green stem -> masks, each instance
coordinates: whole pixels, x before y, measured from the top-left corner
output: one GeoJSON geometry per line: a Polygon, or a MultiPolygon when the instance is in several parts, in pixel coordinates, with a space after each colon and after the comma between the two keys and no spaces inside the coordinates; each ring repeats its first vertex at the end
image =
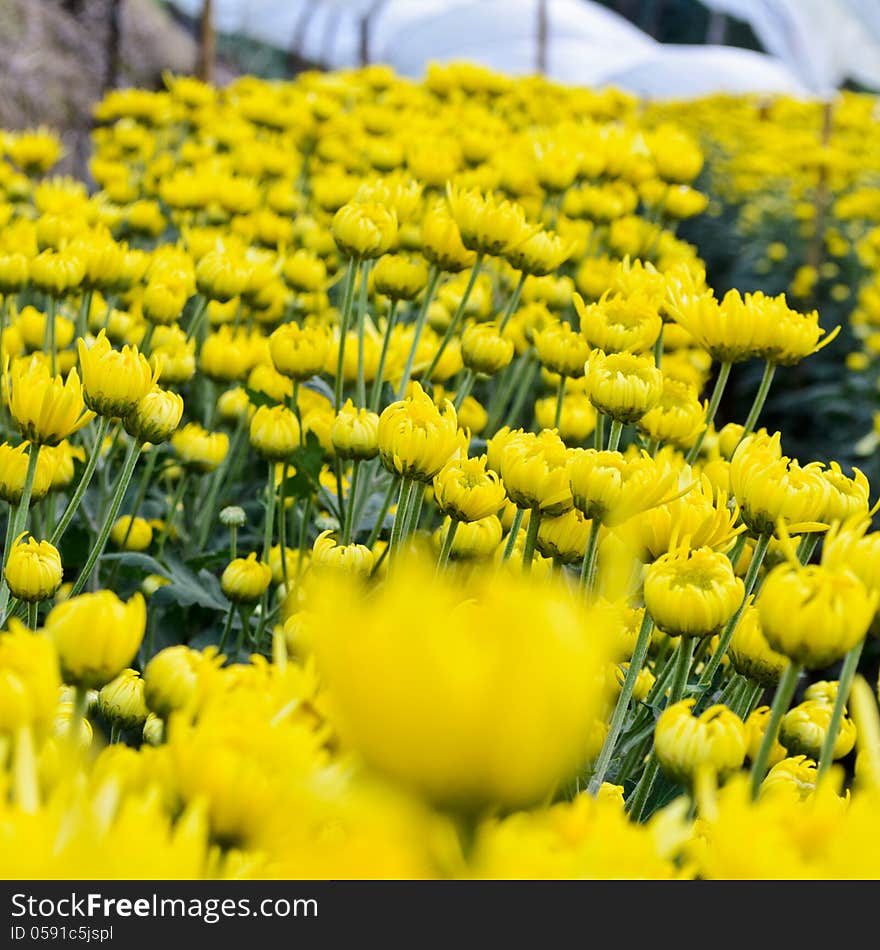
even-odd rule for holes
{"type": "Polygon", "coordinates": [[[810,560],[820,538],[819,533],[806,533],[801,539],[796,554],[798,560],[802,565],[806,565],[810,560]]]}
{"type": "Polygon", "coordinates": [[[695,639],[691,637],[681,637],[675,656],[675,664],[672,681],[670,687],[668,705],[670,706],[678,702],[683,698],[691,666],[695,643],[695,639]]]}
{"type": "Polygon", "coordinates": [[[659,769],[659,764],[653,751],[638,783],[626,805],[631,821],[640,822],[643,814],[659,769]]]}
{"type": "Polygon", "coordinates": [[[80,593],[87,582],[98,559],[104,551],[112,526],[115,521],[139,457],[141,449],[141,442],[132,439],[126,454],[111,504],[98,535],[97,541],[93,547],[84,567],[74,584],[69,596],[72,597],[80,593]]]}
{"type": "Polygon", "coordinates": [[[392,528],[389,546],[392,552],[392,556],[395,556],[402,540],[405,526],[408,516],[411,496],[414,483],[411,478],[403,477],[401,481],[397,507],[392,528]]]}
{"type": "Polygon", "coordinates": [[[605,414],[600,411],[597,411],[597,417],[594,432],[594,449],[598,451],[603,450],[604,446],[605,414]]]}
{"type": "Polygon", "coordinates": [[[422,303],[418,312],[414,326],[414,333],[397,396],[398,399],[403,399],[410,380],[417,350],[426,321],[430,305],[434,298],[440,278],[440,271],[432,265],[422,303]]]}
{"type": "Polygon", "coordinates": [[[603,745],[594,767],[593,773],[588,786],[588,793],[596,795],[604,780],[622,729],[637,680],[644,664],[651,638],[653,627],[653,620],[645,610],[635,646],[611,720],[603,745]]]}
{"type": "Polygon", "coordinates": [[[457,331],[465,312],[466,306],[480,271],[484,258],[483,253],[478,253],[470,273],[469,279],[458,306],[441,340],[438,348],[422,379],[423,385],[429,382],[447,346],[457,331]]]}
{"type": "Polygon", "coordinates": [[[200,525],[198,536],[198,549],[203,550],[206,544],[210,530],[214,523],[215,511],[217,499],[221,486],[227,482],[226,476],[240,450],[245,437],[248,421],[246,412],[238,421],[228,452],[213,474],[207,497],[204,505],[201,510],[200,525]]]}
{"type": "Polygon", "coordinates": [[[752,557],[744,582],[744,596],[739,608],[726,624],[720,636],[718,646],[707,664],[699,681],[699,687],[705,696],[713,681],[716,673],[727,651],[735,629],[741,617],[749,598],[755,587],[759,570],[764,560],[770,540],[770,535],[766,533],[760,535],[756,542],[752,557]]]}
{"type": "Polygon", "coordinates": [[[219,653],[223,653],[230,633],[235,611],[235,606],[234,602],[230,601],[224,626],[218,648],[219,653]]]}
{"type": "Polygon", "coordinates": [[[751,783],[752,797],[756,798],[765,775],[770,752],[777,737],[781,721],[790,706],[801,670],[794,662],[789,662],[778,684],[763,738],[751,770],[751,783]]]}
{"type": "Polygon", "coordinates": [[[76,322],[76,336],[79,338],[84,338],[88,331],[88,318],[91,308],[93,292],[90,288],[84,292],[81,300],[76,322]]]}
{"type": "Polygon", "coordinates": [[[87,710],[87,692],[86,688],[80,685],[76,685],[74,691],[74,697],[69,726],[69,737],[72,743],[78,743],[80,729],[87,710]]]}
{"type": "Polygon", "coordinates": [[[186,340],[188,341],[197,335],[200,330],[208,305],[208,299],[201,294],[197,294],[197,299],[191,319],[186,334],[186,340]]]}
{"type": "Polygon", "coordinates": [[[180,476],[166,516],[164,524],[157,543],[157,555],[160,559],[164,551],[164,547],[170,537],[179,504],[182,498],[188,477],[188,473],[184,471],[180,476]]]}
{"type": "Polygon", "coordinates": [[[558,430],[560,426],[562,412],[567,379],[564,375],[560,375],[554,419],[554,428],[558,430]]]}
{"type": "Polygon", "coordinates": [[[94,449],[90,452],[78,484],[61,518],[55,527],[50,540],[53,545],[57,545],[77,511],[94,473],[109,426],[110,421],[107,417],[101,416],[98,421],[94,449]]]}
{"type": "Polygon", "coordinates": [[[839,678],[837,692],[827,732],[822,745],[818,766],[817,782],[824,776],[833,761],[833,753],[854,677],[859,663],[864,644],[863,639],[846,654],[839,678]]]}
{"type": "Polygon", "coordinates": [[[342,541],[343,545],[347,545],[351,542],[353,527],[353,519],[360,467],[361,463],[360,459],[355,459],[352,466],[352,471],[348,495],[348,502],[346,507],[343,537],[342,541]]]}
{"type": "Polygon", "coordinates": [[[594,518],[591,522],[590,532],[586,549],[582,563],[580,578],[580,586],[583,591],[591,591],[594,584],[595,564],[598,547],[598,538],[601,526],[599,520],[594,518]]]}
{"type": "Polygon", "coordinates": [[[460,523],[457,519],[452,519],[448,529],[445,533],[438,561],[437,569],[439,573],[446,567],[453,547],[454,539],[460,523]]]}
{"type": "Polygon", "coordinates": [[[713,422],[731,371],[732,366],[731,362],[722,362],[719,370],[706,412],[705,423],[704,427],[686,456],[686,462],[691,465],[696,459],[702,447],[705,436],[713,422]]]}
{"type": "Polygon", "coordinates": [[[268,563],[273,534],[276,492],[275,487],[275,462],[270,460],[267,464],[268,472],[266,490],[266,512],[264,524],[264,532],[262,556],[262,562],[268,563]]]}
{"type": "Polygon", "coordinates": [[[665,324],[661,324],[661,328],[653,348],[653,354],[656,368],[660,369],[662,364],[663,350],[663,343],[665,324]]]}
{"type": "Polygon", "coordinates": [[[740,442],[753,431],[761,411],[765,403],[775,373],[776,365],[768,361],[765,365],[764,372],[757,392],[742,431],[740,438],[740,442]]]}
{"type": "Polygon", "coordinates": [[[28,628],[35,631],[37,629],[38,621],[38,602],[32,602],[27,604],[27,624],[28,628]]]}
{"type": "Polygon", "coordinates": [[[378,539],[393,498],[396,485],[396,481],[392,478],[389,482],[381,507],[366,544],[367,547],[371,549],[378,539]]]}
{"type": "Polygon", "coordinates": [[[396,299],[391,301],[378,363],[376,377],[374,381],[371,397],[371,407],[373,412],[378,412],[381,401],[384,374],[389,344],[396,321],[397,310],[399,303],[396,299]]]}
{"type": "Polygon", "coordinates": [[[509,301],[506,309],[499,326],[499,334],[503,333],[508,323],[518,306],[524,284],[528,275],[522,272],[509,301]]]}
{"type": "Polygon", "coordinates": [[[608,448],[609,451],[617,451],[618,449],[623,429],[622,423],[616,419],[612,419],[609,435],[608,448]]]}
{"type": "Polygon", "coordinates": [[[458,411],[466,398],[470,394],[475,378],[475,374],[471,369],[467,369],[454,401],[454,408],[458,411]]]}
{"type": "Polygon", "coordinates": [[[365,261],[362,266],[361,283],[358,303],[357,322],[358,348],[357,381],[356,397],[358,406],[366,406],[366,392],[364,363],[365,343],[365,330],[369,276],[373,261],[365,261]]]}
{"type": "Polygon", "coordinates": [[[46,343],[46,349],[50,357],[50,371],[53,377],[56,375],[57,365],[56,329],[55,322],[57,305],[57,301],[55,297],[50,295],[47,300],[46,325],[46,331],[45,335],[46,343]]]}
{"type": "Polygon", "coordinates": [[[529,351],[523,364],[522,371],[515,397],[505,420],[506,424],[511,424],[519,417],[526,399],[530,393],[534,376],[538,369],[538,364],[532,357],[532,351],[529,351]]]}
{"type": "Polygon", "coordinates": [[[532,508],[523,551],[522,565],[525,572],[529,572],[531,570],[536,542],[542,516],[540,508],[532,508]]]}
{"type": "Polygon", "coordinates": [[[349,258],[347,263],[343,287],[343,294],[342,307],[340,313],[340,333],[334,394],[334,406],[337,412],[342,406],[344,354],[351,309],[353,301],[358,263],[355,258],[349,258]]]}
{"type": "Polygon", "coordinates": [[[508,560],[512,555],[525,513],[524,509],[517,508],[516,512],[513,519],[510,531],[508,535],[502,557],[502,563],[508,560]]]}

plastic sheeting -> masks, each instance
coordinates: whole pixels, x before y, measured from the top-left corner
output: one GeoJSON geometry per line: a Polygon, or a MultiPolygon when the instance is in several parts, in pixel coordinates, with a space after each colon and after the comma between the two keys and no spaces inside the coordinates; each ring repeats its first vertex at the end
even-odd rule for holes
{"type": "MultiPolygon", "coordinates": [[[[384,4],[368,0],[213,0],[215,23],[220,31],[244,34],[287,50],[297,43],[302,56],[334,68],[355,66],[361,61],[361,16],[373,9],[368,32],[370,61],[390,63],[402,75],[421,77],[428,63],[466,59],[512,75],[533,74],[538,66],[538,0],[385,0],[384,4]]],[[[678,98],[717,92],[778,92],[802,94],[806,89],[779,59],[734,47],[661,45],[615,12],[586,0],[547,0],[546,74],[553,79],[577,85],[615,85],[647,97],[678,98]]],[[[200,14],[203,0],[172,0],[179,9],[192,16],[200,14]]]]}
{"type": "Polygon", "coordinates": [[[765,49],[786,64],[810,90],[820,94],[829,94],[847,79],[853,79],[871,87],[880,88],[880,0],[702,0],[705,6],[748,22],[765,49]]]}

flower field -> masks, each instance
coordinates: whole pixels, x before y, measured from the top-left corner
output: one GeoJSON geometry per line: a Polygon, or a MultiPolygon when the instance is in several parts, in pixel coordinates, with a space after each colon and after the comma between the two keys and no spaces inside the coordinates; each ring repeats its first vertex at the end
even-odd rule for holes
{"type": "Polygon", "coordinates": [[[590,91],[453,63],[411,83],[383,67],[303,75],[283,84],[242,77],[223,89],[168,75],[163,91],[113,90],[96,107],[89,184],[53,173],[62,147],[50,130],[0,134],[0,271],[2,366],[0,490],[6,522],[0,607],[0,876],[6,879],[871,878],[880,876],[880,719],[877,684],[880,531],[876,531],[877,357],[880,352],[880,130],[875,97],[845,93],[829,104],[733,97],[647,105],[614,90],[590,91]]]}

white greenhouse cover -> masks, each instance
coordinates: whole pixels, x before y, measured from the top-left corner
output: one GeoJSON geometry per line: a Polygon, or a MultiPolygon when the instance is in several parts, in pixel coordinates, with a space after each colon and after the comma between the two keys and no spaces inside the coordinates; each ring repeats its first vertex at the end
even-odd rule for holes
{"type": "Polygon", "coordinates": [[[827,95],[849,78],[871,87],[880,88],[880,0],[701,0],[706,6],[749,23],[765,49],[788,65],[811,91],[827,95]]]}
{"type": "MultiPolygon", "coordinates": [[[[307,58],[334,68],[356,66],[360,60],[360,19],[372,10],[369,32],[370,61],[388,63],[404,76],[420,77],[429,63],[467,59],[509,74],[532,74],[537,67],[538,0],[364,0],[213,0],[214,17],[217,30],[247,35],[286,50],[299,41],[299,52],[307,58]]],[[[579,85],[614,85],[649,98],[675,98],[719,92],[763,92],[806,93],[807,87],[779,58],[726,46],[684,46],[660,44],[619,15],[589,0],[547,0],[546,74],[552,79],[579,85]]],[[[172,0],[177,7],[190,16],[199,16],[203,0],[172,0]]],[[[729,0],[733,5],[747,0],[729,0]]]]}

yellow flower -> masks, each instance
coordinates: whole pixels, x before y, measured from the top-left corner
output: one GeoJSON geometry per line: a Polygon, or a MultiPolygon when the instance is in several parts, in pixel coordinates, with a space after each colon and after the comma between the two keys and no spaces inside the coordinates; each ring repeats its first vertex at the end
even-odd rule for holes
{"type": "Polygon", "coordinates": [[[659,402],[663,393],[663,374],[654,364],[653,358],[629,353],[606,354],[596,349],[588,357],[585,368],[586,392],[595,408],[624,425],[636,422],[659,402]]]}
{"type": "Polygon", "coordinates": [[[707,548],[670,552],[662,556],[646,569],[644,585],[645,605],[659,628],[670,636],[701,637],[710,636],[721,628],[731,618],[742,603],[745,593],[743,581],[734,575],[733,568],[727,556],[707,548]]]}
{"type": "Polygon", "coordinates": [[[741,768],[747,749],[747,734],[743,722],[724,705],[712,705],[697,717],[692,713],[696,700],[690,697],[674,704],[662,712],[655,726],[654,749],[661,766],[674,780],[685,783],[693,782],[702,770],[707,769],[716,774],[723,775],[741,768]]]}
{"type": "Polygon", "coordinates": [[[468,459],[454,458],[448,461],[435,477],[433,482],[435,503],[443,514],[462,522],[476,522],[496,514],[503,505],[506,498],[504,486],[496,473],[487,468],[485,455],[477,458],[468,459]]]}
{"type": "Polygon", "coordinates": [[[378,432],[379,452],[384,467],[399,477],[428,482],[435,476],[459,446],[456,412],[450,400],[445,400],[439,410],[418,383],[414,383],[412,396],[391,404],[381,413],[378,432]]]}
{"type": "Polygon", "coordinates": [[[394,300],[414,300],[426,286],[428,279],[428,270],[423,261],[400,254],[383,256],[376,264],[373,271],[374,286],[376,291],[394,300]]]}
{"type": "Polygon", "coordinates": [[[58,550],[48,541],[38,541],[23,532],[13,542],[4,571],[4,576],[13,596],[28,602],[37,602],[45,600],[53,596],[61,585],[63,574],[63,570],[58,550]]]}
{"type": "Polygon", "coordinates": [[[507,809],[541,801],[580,766],[594,743],[595,718],[605,699],[604,672],[611,635],[603,615],[594,613],[554,584],[525,580],[520,576],[488,576],[481,572],[452,581],[434,577],[434,566],[409,558],[378,590],[364,594],[342,578],[328,577],[310,593],[308,639],[329,688],[340,734],[373,767],[414,788],[436,803],[475,813],[490,804],[507,809]]]}
{"type": "Polygon", "coordinates": [[[181,644],[166,648],[153,656],[144,668],[145,700],[148,708],[159,717],[167,720],[172,712],[193,707],[199,702],[202,693],[209,690],[213,676],[224,659],[213,647],[200,652],[181,644]]]}
{"type": "Polygon", "coordinates": [[[246,558],[237,558],[231,561],[225,568],[221,577],[221,587],[225,595],[231,600],[237,603],[251,603],[259,600],[267,589],[272,579],[272,572],[268,564],[258,561],[256,553],[251,552],[246,558]]]}
{"type": "MultiPolygon", "coordinates": [[[[459,521],[453,540],[450,555],[451,560],[488,559],[498,550],[503,534],[503,529],[499,518],[493,514],[480,520],[467,522],[459,521]]],[[[439,553],[453,522],[452,518],[446,517],[434,533],[433,542],[439,553]]]]}
{"type": "MultiPolygon", "coordinates": [[[[23,493],[29,461],[29,453],[35,450],[26,443],[13,447],[3,442],[0,446],[0,497],[12,505],[18,505],[23,493]]],[[[48,451],[42,450],[38,456],[32,489],[31,500],[36,501],[46,496],[53,487],[53,480],[57,465],[55,458],[48,451]]]]}
{"type": "Polygon", "coordinates": [[[452,273],[457,273],[472,266],[476,255],[464,246],[458,226],[444,205],[437,205],[427,211],[422,222],[421,237],[421,249],[427,260],[441,271],[452,273]]]}
{"type": "Polygon", "coordinates": [[[604,526],[613,527],[622,524],[637,514],[658,505],[674,493],[678,482],[678,473],[661,459],[654,459],[645,453],[633,456],[625,456],[618,451],[573,450],[569,458],[568,477],[574,504],[588,519],[598,519],[604,526]]]}
{"type": "Polygon", "coordinates": [[[150,546],[153,536],[153,530],[149,523],[143,518],[137,517],[133,518],[128,514],[117,519],[110,532],[110,540],[118,548],[136,552],[146,550],[150,546]]]}
{"type": "Polygon", "coordinates": [[[198,262],[195,272],[195,280],[199,293],[208,299],[225,303],[240,295],[247,288],[250,269],[242,255],[216,250],[205,254],[198,262]]]}
{"type": "Polygon", "coordinates": [[[229,439],[225,432],[209,432],[197,423],[190,423],[174,432],[171,438],[171,445],[183,463],[197,471],[205,473],[213,471],[221,464],[229,449],[229,439]]]}
{"type": "Polygon", "coordinates": [[[555,273],[570,256],[574,249],[572,243],[565,241],[557,234],[541,230],[516,243],[511,244],[504,252],[504,256],[511,266],[525,274],[536,276],[544,276],[555,273]]]}
{"type": "Polygon", "coordinates": [[[304,249],[299,249],[289,256],[284,258],[282,265],[282,274],[285,280],[292,289],[301,293],[310,293],[324,289],[327,281],[326,265],[318,256],[304,249]]]}
{"type": "Polygon", "coordinates": [[[148,712],[144,697],[144,681],[138,672],[132,669],[125,669],[109,683],[102,687],[98,695],[98,709],[110,724],[122,729],[132,729],[144,726],[148,712]]]}
{"type": "Polygon", "coordinates": [[[374,458],[379,452],[378,440],[379,416],[368,409],[355,407],[351,399],[347,399],[337,414],[331,430],[331,438],[337,457],[344,459],[364,460],[374,458]]]}
{"type": "Polygon", "coordinates": [[[572,378],[579,378],[584,375],[586,362],[590,356],[590,347],[586,340],[567,324],[560,321],[534,333],[534,344],[538,358],[544,367],[555,373],[572,378]]]}
{"type": "Polygon", "coordinates": [[[499,372],[511,362],[514,352],[514,342],[501,334],[497,323],[472,323],[463,331],[461,343],[461,353],[463,364],[474,372],[490,376],[499,372]]]}
{"type": "Polygon", "coordinates": [[[341,545],[335,542],[332,530],[327,530],[320,533],[313,544],[311,562],[318,568],[330,568],[361,576],[369,576],[372,571],[374,563],[374,556],[372,551],[364,545],[357,544],[341,545]]]}
{"type": "Polygon", "coordinates": [[[0,632],[0,737],[15,737],[21,729],[31,729],[39,741],[51,731],[56,712],[61,684],[57,658],[53,646],[45,636],[31,632],[15,619],[10,619],[8,631],[0,632]]]}
{"type": "Polygon", "coordinates": [[[103,329],[90,348],[82,338],[77,341],[80,364],[83,378],[84,399],[89,408],[98,414],[110,417],[121,417],[127,415],[154,386],[158,373],[152,369],[146,358],[138,352],[137,347],[125,345],[120,352],[112,348],[103,329]]]}
{"type": "Polygon", "coordinates": [[[816,565],[802,566],[784,563],[772,569],[766,577],[757,600],[763,632],[772,649],[809,669],[823,668],[840,659],[864,637],[877,609],[880,592],[869,592],[853,573],[845,569],[816,565]]]}
{"type": "Polygon", "coordinates": [[[144,395],[124,418],[123,423],[127,432],[140,441],[157,445],[167,441],[177,429],[182,417],[184,406],[182,396],[155,386],[144,395]]]}
{"type": "MultiPolygon", "coordinates": [[[[755,761],[768,724],[771,711],[769,706],[760,706],[751,712],[745,723],[748,741],[748,759],[755,761]]],[[[774,741],[769,754],[768,761],[772,771],[772,766],[786,758],[786,749],[780,745],[777,737],[774,741]]]]}
{"type": "Polygon", "coordinates": [[[572,509],[563,514],[553,517],[545,517],[541,519],[536,540],[537,548],[543,556],[571,564],[581,561],[585,554],[593,522],[586,519],[578,509],[572,509]]]}
{"type": "Polygon", "coordinates": [[[580,321],[580,331],[591,347],[608,352],[620,352],[643,353],[652,348],[660,333],[662,321],[657,308],[646,294],[638,294],[626,297],[619,295],[611,296],[606,292],[597,303],[587,305],[580,294],[575,293],[572,298],[580,321]]]}
{"type": "Polygon", "coordinates": [[[332,342],[330,336],[323,327],[315,326],[301,327],[294,323],[284,323],[269,338],[269,347],[275,367],[279,373],[301,382],[321,372],[329,355],[332,342]]]}
{"type": "Polygon", "coordinates": [[[86,410],[78,374],[72,369],[65,382],[60,376],[51,376],[47,367],[35,359],[15,359],[10,366],[8,357],[4,364],[4,385],[8,394],[10,414],[23,437],[34,444],[55,446],[94,419],[94,413],[86,410]]]}
{"type": "Polygon", "coordinates": [[[144,634],[146,622],[145,599],[137,593],[127,602],[123,602],[107,589],[94,593],[82,594],[67,600],[52,609],[45,621],[44,630],[56,646],[64,680],[81,688],[99,688],[109,682],[131,663],[137,652],[144,634]]]}
{"type": "Polygon", "coordinates": [[[638,420],[637,428],[650,439],[663,443],[671,443],[681,448],[690,447],[702,431],[705,424],[706,404],[700,402],[697,390],[693,386],[668,378],[664,378],[662,394],[658,403],[638,420]]]}
{"type": "Polygon", "coordinates": [[[459,229],[462,242],[469,250],[489,255],[499,255],[527,240],[536,230],[527,224],[522,206],[499,198],[491,192],[484,195],[477,189],[454,188],[450,182],[447,186],[447,199],[452,216],[459,229]]]}
{"type": "Polygon", "coordinates": [[[339,248],[347,257],[366,260],[380,257],[390,249],[397,235],[398,225],[396,213],[392,210],[374,202],[361,203],[357,202],[349,202],[341,207],[334,216],[332,223],[333,236],[339,248]]]}
{"type": "Polygon", "coordinates": [[[761,629],[759,610],[749,605],[744,611],[734,631],[729,647],[728,655],[735,670],[766,688],[772,688],[776,686],[788,663],[788,658],[772,649],[766,639],[761,629]]]}
{"type": "Polygon", "coordinates": [[[540,510],[543,514],[552,516],[559,515],[570,509],[573,504],[568,474],[569,453],[563,442],[552,430],[544,430],[538,435],[520,431],[511,434],[503,445],[500,461],[500,473],[509,497],[519,508],[540,510]]]}
{"type": "Polygon", "coordinates": [[[300,445],[301,434],[299,423],[295,414],[286,406],[259,406],[250,421],[250,445],[260,456],[269,460],[282,461],[290,457],[300,445]]]}
{"type": "Polygon", "coordinates": [[[778,432],[771,436],[758,432],[743,439],[732,458],[729,471],[731,488],[742,509],[743,520],[756,534],[774,532],[780,517],[790,526],[806,523],[816,523],[826,510],[831,489],[828,481],[822,477],[821,466],[812,463],[803,468],[797,462],[781,454],[780,436],[778,432]]]}
{"type": "MultiPolygon", "coordinates": [[[[790,756],[803,755],[818,761],[830,724],[833,706],[829,703],[820,700],[808,699],[791,709],[784,715],[780,727],[779,740],[790,756]]],[[[854,748],[856,739],[856,728],[851,719],[844,715],[841,720],[832,752],[833,760],[843,758],[854,748]]]]}

